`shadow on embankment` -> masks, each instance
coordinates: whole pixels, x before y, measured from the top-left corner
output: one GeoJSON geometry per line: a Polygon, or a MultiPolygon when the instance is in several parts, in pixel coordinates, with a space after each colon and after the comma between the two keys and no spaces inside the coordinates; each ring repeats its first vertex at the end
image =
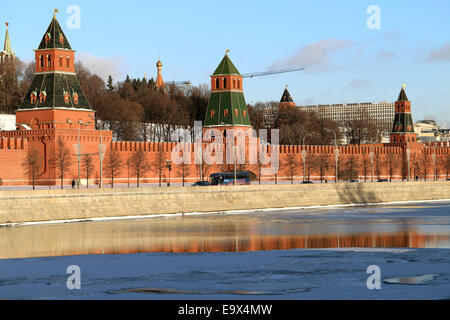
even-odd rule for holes
{"type": "Polygon", "coordinates": [[[340,201],[344,204],[358,204],[379,203],[383,202],[382,197],[372,190],[371,186],[373,186],[372,184],[352,183],[344,183],[337,189],[337,193],[340,201]]]}

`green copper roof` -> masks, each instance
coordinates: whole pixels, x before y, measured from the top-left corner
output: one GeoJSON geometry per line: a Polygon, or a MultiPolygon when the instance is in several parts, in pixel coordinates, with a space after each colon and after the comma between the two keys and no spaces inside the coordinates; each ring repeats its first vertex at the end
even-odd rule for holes
{"type": "Polygon", "coordinates": [[[402,88],[397,101],[408,101],[408,100],[407,96],[403,87],[402,88]]]}
{"type": "Polygon", "coordinates": [[[7,55],[14,55],[14,51],[13,53],[12,48],[10,41],[9,33],[8,29],[8,25],[7,24],[6,31],[4,45],[3,53],[5,53],[7,55]]]}
{"type": "Polygon", "coordinates": [[[22,110],[45,108],[68,108],[75,109],[92,110],[90,105],[79,83],[75,74],[51,73],[46,74],[36,74],[28,91],[19,109],[22,110]],[[40,97],[41,93],[45,98],[41,103],[40,97]],[[33,93],[36,98],[33,102],[31,97],[33,93]]]}
{"type": "Polygon", "coordinates": [[[56,18],[53,18],[49,26],[42,39],[38,49],[67,49],[72,50],[70,45],[63,31],[56,18]]]}
{"type": "Polygon", "coordinates": [[[250,119],[243,92],[225,91],[227,92],[221,92],[212,92],[211,94],[207,112],[205,119],[204,125],[207,126],[234,125],[240,126],[238,125],[250,126],[251,124],[250,119]]]}
{"type": "Polygon", "coordinates": [[[283,103],[290,103],[294,102],[287,88],[286,88],[283,94],[282,98],[280,102],[283,103]]]}
{"type": "Polygon", "coordinates": [[[226,54],[217,68],[213,75],[240,75],[239,71],[237,69],[232,62],[228,55],[226,54]]]}

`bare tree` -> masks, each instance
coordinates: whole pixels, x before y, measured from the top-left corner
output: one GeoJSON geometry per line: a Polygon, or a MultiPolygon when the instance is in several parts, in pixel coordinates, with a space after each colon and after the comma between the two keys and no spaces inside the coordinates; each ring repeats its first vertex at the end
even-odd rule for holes
{"type": "Polygon", "coordinates": [[[25,172],[28,176],[32,178],[32,182],[33,190],[35,190],[36,179],[38,178],[41,167],[40,163],[41,159],[40,155],[39,157],[39,152],[35,149],[31,149],[28,153],[22,165],[25,170],[25,172]]]}
{"type": "Polygon", "coordinates": [[[364,182],[367,182],[369,173],[371,173],[371,164],[369,156],[367,154],[363,154],[362,161],[361,166],[362,164],[362,169],[364,178],[364,182]]]}
{"type": "Polygon", "coordinates": [[[382,179],[381,178],[382,166],[381,158],[379,153],[375,153],[374,156],[374,170],[378,180],[382,179]]]}
{"type": "Polygon", "coordinates": [[[343,180],[347,180],[348,181],[356,179],[360,178],[359,177],[359,173],[360,165],[359,161],[354,155],[350,155],[344,163],[345,169],[341,172],[341,176],[343,180]]]}
{"type": "Polygon", "coordinates": [[[427,152],[427,149],[424,149],[422,154],[421,161],[423,176],[424,181],[427,181],[427,179],[429,171],[429,165],[431,156],[430,153],[427,152]]]}
{"type": "Polygon", "coordinates": [[[182,184],[183,188],[185,186],[186,178],[189,175],[190,171],[190,165],[186,164],[184,160],[184,158],[182,162],[179,166],[182,178],[182,184]]]}
{"type": "Polygon", "coordinates": [[[446,173],[446,178],[448,181],[450,174],[450,154],[447,154],[445,163],[446,173]]]}
{"type": "Polygon", "coordinates": [[[64,183],[64,176],[70,173],[70,167],[72,166],[73,160],[69,148],[67,148],[63,140],[59,137],[56,144],[55,156],[50,161],[51,166],[56,169],[57,177],[61,182],[61,189],[63,189],[64,183]]]}
{"type": "Polygon", "coordinates": [[[330,166],[328,155],[324,154],[320,154],[320,155],[316,156],[318,155],[313,156],[317,158],[315,162],[317,164],[316,166],[318,167],[321,184],[324,181],[330,166]]]}
{"type": "Polygon", "coordinates": [[[386,157],[386,163],[388,171],[389,177],[389,179],[392,183],[393,174],[394,176],[394,171],[398,164],[397,161],[397,156],[391,152],[389,152],[386,157]]]}
{"type": "Polygon", "coordinates": [[[286,158],[286,163],[291,183],[292,184],[294,183],[294,179],[296,172],[296,170],[298,166],[298,162],[294,154],[289,154],[286,158]]]}
{"type": "Polygon", "coordinates": [[[90,155],[86,154],[82,156],[81,162],[81,166],[83,174],[87,181],[87,188],[89,188],[89,179],[92,175],[95,169],[94,161],[92,156],[90,155]]]}
{"type": "Polygon", "coordinates": [[[114,148],[110,148],[109,152],[107,153],[105,161],[105,165],[106,173],[107,177],[111,179],[111,188],[114,188],[114,180],[120,173],[123,163],[120,157],[120,155],[114,148]]]}
{"type": "Polygon", "coordinates": [[[159,182],[159,187],[162,187],[162,181],[163,171],[166,167],[166,161],[164,152],[162,147],[161,144],[158,144],[158,151],[156,155],[156,162],[151,166],[158,172],[159,182]]]}
{"type": "Polygon", "coordinates": [[[146,154],[141,150],[140,150],[133,153],[130,158],[130,167],[132,172],[135,176],[137,179],[137,186],[139,189],[140,183],[140,179],[144,174],[150,170],[150,166],[146,157],[146,154]]]}

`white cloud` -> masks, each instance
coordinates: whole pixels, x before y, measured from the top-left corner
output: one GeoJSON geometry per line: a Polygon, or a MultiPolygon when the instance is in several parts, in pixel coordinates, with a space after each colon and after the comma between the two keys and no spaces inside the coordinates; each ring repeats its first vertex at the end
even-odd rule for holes
{"type": "Polygon", "coordinates": [[[370,82],[366,79],[353,79],[347,86],[347,88],[352,90],[356,90],[365,88],[370,87],[370,82]]]}
{"type": "Polygon", "coordinates": [[[282,59],[272,64],[269,68],[269,70],[284,67],[306,67],[310,71],[325,71],[333,68],[329,61],[332,54],[354,45],[352,41],[329,38],[300,47],[294,55],[290,57],[282,59]]]}
{"type": "Polygon", "coordinates": [[[81,53],[77,58],[84,66],[94,74],[98,75],[101,78],[106,81],[110,74],[115,81],[120,81],[125,76],[122,70],[127,64],[123,56],[103,57],[98,57],[93,55],[89,53],[81,53]]]}
{"type": "Polygon", "coordinates": [[[426,60],[429,61],[450,61],[450,41],[447,41],[441,48],[437,49],[431,51],[426,60]]]}
{"type": "Polygon", "coordinates": [[[396,58],[396,54],[392,51],[380,51],[377,56],[379,60],[390,60],[396,58]]]}

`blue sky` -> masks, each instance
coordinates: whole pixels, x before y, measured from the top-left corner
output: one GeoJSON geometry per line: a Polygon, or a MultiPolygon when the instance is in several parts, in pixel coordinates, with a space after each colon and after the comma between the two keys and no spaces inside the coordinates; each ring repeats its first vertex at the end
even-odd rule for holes
{"type": "Polygon", "coordinates": [[[392,101],[396,99],[402,84],[405,83],[408,96],[412,102],[414,120],[433,117],[446,127],[450,127],[450,4],[449,0],[435,1],[297,1],[259,1],[249,0],[233,1],[149,1],[135,0],[121,1],[41,0],[38,5],[30,5],[29,1],[15,1],[3,2],[0,17],[1,22],[9,21],[12,45],[18,57],[30,62],[41,38],[51,20],[53,9],[58,8],[60,12],[57,16],[78,58],[94,71],[102,75],[112,74],[118,80],[129,74],[135,77],[156,77],[156,62],[160,52],[165,80],[189,80],[195,85],[209,83],[209,78],[227,50],[232,50],[229,55],[241,73],[255,72],[294,66],[306,67],[307,71],[245,80],[244,86],[247,102],[279,100],[286,85],[298,105],[311,104],[392,101]],[[381,29],[368,29],[366,22],[371,15],[365,11],[371,4],[380,7],[381,29]],[[68,29],[67,22],[72,15],[66,11],[70,5],[79,6],[81,15],[81,29],[68,29]]]}

